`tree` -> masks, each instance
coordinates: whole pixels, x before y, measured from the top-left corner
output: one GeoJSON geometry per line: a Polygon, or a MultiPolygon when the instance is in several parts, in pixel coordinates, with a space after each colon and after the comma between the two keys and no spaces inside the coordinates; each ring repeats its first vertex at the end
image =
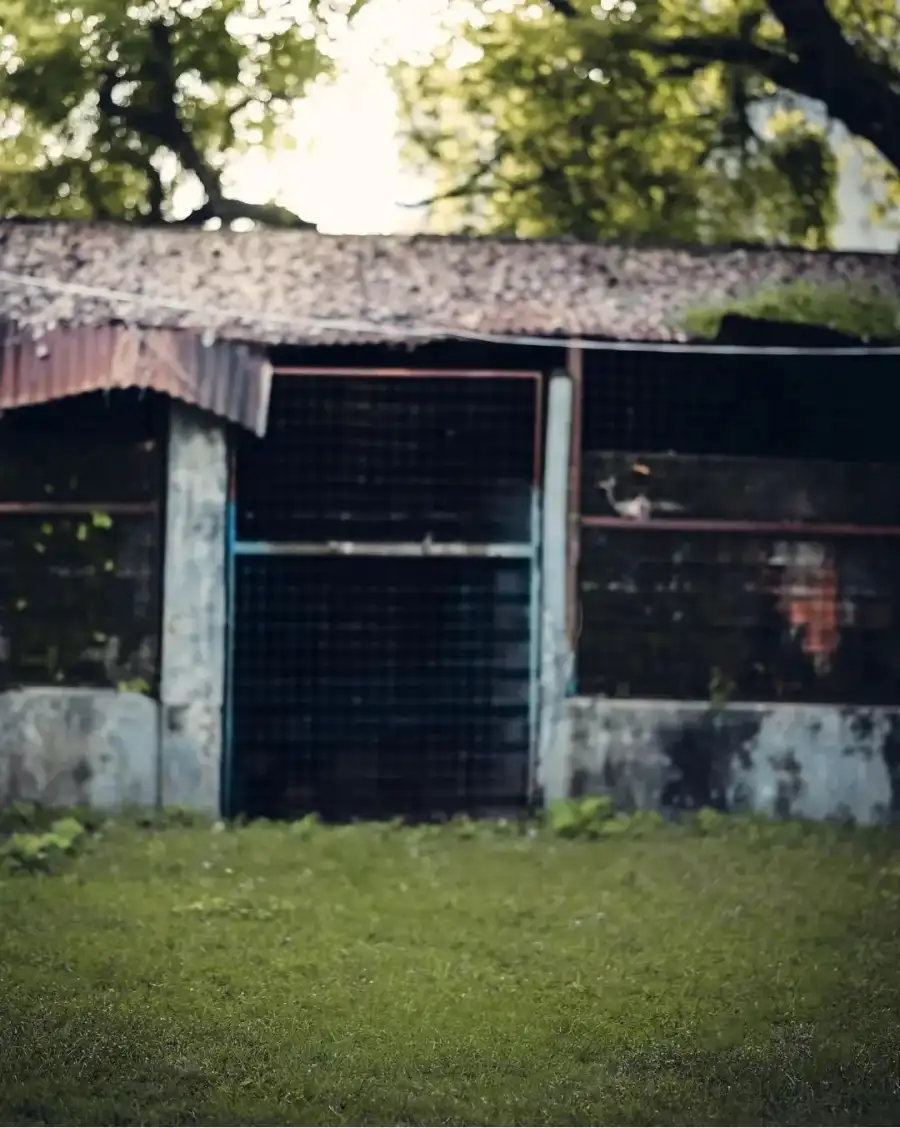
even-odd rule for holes
{"type": "Polygon", "coordinates": [[[252,146],[281,142],[296,99],[330,72],[329,33],[338,20],[352,18],[363,0],[309,0],[305,19],[298,20],[297,4],[287,0],[157,0],[136,4],[111,0],[0,0],[0,64],[5,72],[0,99],[0,207],[3,215],[72,218],[117,218],[155,223],[173,219],[172,197],[179,188],[191,182],[202,192],[202,202],[183,222],[245,218],[271,224],[305,227],[304,221],[281,206],[253,204],[228,197],[224,180],[226,159],[252,146]]]}
{"type": "Polygon", "coordinates": [[[865,145],[887,209],[900,198],[900,14],[893,0],[596,0],[478,0],[470,17],[428,65],[399,71],[411,153],[439,176],[439,190],[432,204],[436,223],[528,235],[569,235],[589,238],[630,236],[692,241],[759,240],[811,246],[826,246],[835,216],[836,159],[833,124],[838,122],[865,145]]]}

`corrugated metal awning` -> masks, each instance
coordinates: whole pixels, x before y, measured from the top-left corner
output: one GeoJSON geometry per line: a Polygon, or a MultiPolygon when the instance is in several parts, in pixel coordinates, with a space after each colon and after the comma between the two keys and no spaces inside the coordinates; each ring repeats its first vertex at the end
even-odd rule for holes
{"type": "Polygon", "coordinates": [[[115,325],[92,327],[57,327],[38,338],[9,324],[0,330],[0,409],[12,409],[94,391],[117,388],[146,388],[177,398],[263,435],[266,429],[271,382],[271,368],[264,352],[241,343],[217,340],[207,345],[198,335],[186,331],[115,325]]]}

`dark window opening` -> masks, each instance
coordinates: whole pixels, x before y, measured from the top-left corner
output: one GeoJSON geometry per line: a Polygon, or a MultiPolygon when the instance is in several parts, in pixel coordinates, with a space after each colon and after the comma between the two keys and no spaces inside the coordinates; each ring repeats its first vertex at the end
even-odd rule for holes
{"type": "Polygon", "coordinates": [[[578,692],[614,697],[900,705],[900,453],[894,433],[899,400],[892,358],[588,354],[585,378],[582,475],[581,628],[578,644],[578,692]]]}
{"type": "Polygon", "coordinates": [[[238,538],[256,541],[292,541],[365,540],[377,542],[426,539],[477,542],[526,542],[530,539],[531,499],[536,470],[536,396],[540,386],[535,379],[507,377],[485,379],[453,376],[357,377],[287,375],[274,378],[268,432],[263,440],[241,435],[238,450],[238,538]]]}
{"type": "Polygon", "coordinates": [[[336,371],[328,376],[284,374],[274,380],[269,431],[264,440],[239,439],[235,484],[238,532],[232,677],[233,770],[229,806],[235,811],[278,818],[314,811],[326,818],[404,816],[412,818],[518,810],[528,801],[534,651],[532,636],[532,526],[540,431],[539,379],[514,375],[353,375],[336,371]],[[404,543],[455,544],[448,555],[406,555],[404,543]],[[514,560],[479,555],[479,546],[499,542],[513,547],[514,560]],[[359,551],[315,555],[332,541],[359,551]]]}
{"type": "Polygon", "coordinates": [[[900,387],[896,377],[897,357],[792,357],[586,352],[584,366],[583,450],[588,451],[624,451],[846,461],[897,460],[896,420],[900,407],[900,387]]]}
{"type": "Polygon", "coordinates": [[[582,626],[579,647],[579,692],[604,696],[719,701],[772,701],[900,705],[900,538],[832,538],[722,533],[585,529],[582,546],[582,626]]]}
{"type": "Polygon", "coordinates": [[[313,811],[327,818],[448,815],[517,808],[526,802],[530,728],[530,564],[472,559],[334,559],[291,557],[244,557],[237,560],[233,726],[236,755],[232,807],[254,816],[293,817],[313,811]]]}
{"type": "Polygon", "coordinates": [[[156,395],[119,391],[68,398],[48,405],[7,411],[0,420],[0,688],[45,685],[117,688],[156,693],[158,676],[161,563],[160,527],[164,468],[164,407],[156,395]]]}

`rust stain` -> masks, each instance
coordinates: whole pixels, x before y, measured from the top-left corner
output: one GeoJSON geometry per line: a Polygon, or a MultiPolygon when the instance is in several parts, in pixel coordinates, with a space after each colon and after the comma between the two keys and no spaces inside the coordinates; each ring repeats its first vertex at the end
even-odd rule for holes
{"type": "Polygon", "coordinates": [[[785,617],[793,637],[797,639],[803,652],[809,657],[817,674],[827,674],[840,641],[839,581],[834,559],[826,547],[810,542],[778,545],[770,562],[782,570],[777,590],[779,611],[785,617]]]}
{"type": "Polygon", "coordinates": [[[200,337],[186,331],[107,325],[92,327],[57,327],[36,338],[20,328],[8,325],[0,329],[0,410],[40,404],[64,397],[113,388],[144,388],[163,393],[246,427],[261,435],[266,429],[271,369],[263,352],[243,344],[218,340],[208,346],[200,337]]]}

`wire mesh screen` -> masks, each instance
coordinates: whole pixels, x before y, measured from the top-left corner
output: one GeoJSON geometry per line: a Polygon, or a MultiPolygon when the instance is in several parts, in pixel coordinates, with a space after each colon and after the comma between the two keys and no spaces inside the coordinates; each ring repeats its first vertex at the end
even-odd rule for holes
{"type": "Polygon", "coordinates": [[[158,675],[160,595],[160,540],[159,507],[163,478],[164,403],[155,397],[121,392],[70,397],[60,402],[6,412],[0,420],[0,688],[49,684],[124,688],[147,693],[155,691],[158,675]]]}
{"type": "Polygon", "coordinates": [[[277,376],[273,383],[269,430],[264,440],[243,437],[238,454],[238,538],[251,541],[418,540],[526,542],[530,539],[531,493],[535,472],[537,381],[527,378],[428,376],[330,376],[277,376]]]}
{"type": "Polygon", "coordinates": [[[643,516],[687,521],[744,523],[747,527],[777,523],[808,523],[812,534],[816,525],[858,527],[900,527],[900,462],[843,462],[801,459],[611,452],[597,451],[583,455],[581,507],[584,517],[643,516]]]}
{"type": "Polygon", "coordinates": [[[118,687],[149,693],[156,687],[159,638],[159,541],[156,515],[112,517],[99,504],[94,512],[76,516],[50,513],[0,516],[0,687],[53,684],[76,686],[118,687]]]}
{"type": "Polygon", "coordinates": [[[108,503],[156,503],[161,496],[163,476],[162,455],[166,403],[161,397],[121,391],[70,397],[57,402],[0,413],[0,504],[8,503],[54,505],[108,503]]]}
{"type": "Polygon", "coordinates": [[[875,704],[900,703],[900,535],[900,465],[893,425],[900,399],[891,358],[597,354],[586,361],[580,490],[582,525],[578,691],[614,697],[875,704]]]}
{"type": "Polygon", "coordinates": [[[582,440],[583,450],[661,452],[874,461],[897,459],[896,422],[900,407],[895,358],[737,356],[587,352],[585,358],[582,440]]]}
{"type": "Polygon", "coordinates": [[[859,537],[779,536],[740,533],[586,528],[583,534],[581,573],[582,623],[579,644],[579,691],[613,697],[874,704],[900,704],[900,538],[859,537]]]}
{"type": "Polygon", "coordinates": [[[519,806],[526,800],[529,745],[530,626],[529,621],[530,566],[527,561],[282,557],[238,557],[232,719],[237,750],[234,806],[254,814],[280,818],[313,810],[328,818],[398,816],[421,817],[519,806]]]}

